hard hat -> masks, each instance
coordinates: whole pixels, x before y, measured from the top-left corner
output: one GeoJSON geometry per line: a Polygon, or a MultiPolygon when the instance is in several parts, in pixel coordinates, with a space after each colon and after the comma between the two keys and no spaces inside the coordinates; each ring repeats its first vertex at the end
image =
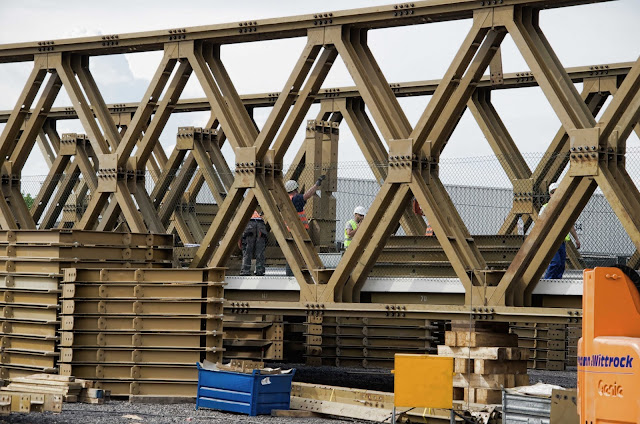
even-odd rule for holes
{"type": "Polygon", "coordinates": [[[285,190],[289,193],[299,188],[299,186],[297,182],[293,180],[290,180],[285,183],[285,190]]]}
{"type": "Polygon", "coordinates": [[[365,208],[361,206],[357,206],[354,210],[354,214],[358,214],[364,216],[366,215],[366,210],[365,208]]]}
{"type": "Polygon", "coordinates": [[[556,190],[559,186],[559,184],[558,182],[554,182],[549,185],[549,194],[550,194],[556,190]]]}

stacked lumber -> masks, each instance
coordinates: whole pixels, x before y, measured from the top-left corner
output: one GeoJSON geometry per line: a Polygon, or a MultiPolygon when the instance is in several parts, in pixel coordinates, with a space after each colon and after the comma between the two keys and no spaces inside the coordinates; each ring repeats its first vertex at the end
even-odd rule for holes
{"type": "Polygon", "coordinates": [[[110,390],[112,396],[127,396],[130,400],[151,397],[195,397],[198,378],[196,363],[205,360],[218,363],[222,358],[222,324],[224,271],[220,269],[66,269],[62,286],[62,298],[59,369],[61,375],[71,375],[95,381],[94,389],[110,390]]]}
{"type": "Polygon", "coordinates": [[[496,323],[474,322],[470,325],[468,321],[452,321],[451,330],[445,333],[445,345],[438,346],[438,356],[454,357],[454,399],[472,403],[487,404],[501,404],[502,393],[501,388],[509,388],[529,384],[527,368],[528,349],[518,347],[518,336],[514,334],[508,334],[508,323],[496,323]]]}
{"type": "Polygon", "coordinates": [[[324,317],[320,315],[309,315],[306,321],[306,362],[311,365],[323,365],[370,368],[385,368],[392,369],[394,365],[394,354],[399,353],[407,353],[420,354],[436,352],[436,345],[443,331],[444,323],[421,319],[411,319],[403,317],[370,318],[364,317],[324,317]]]}
{"type": "Polygon", "coordinates": [[[542,323],[515,323],[511,325],[510,332],[518,335],[518,346],[529,348],[529,358],[528,367],[535,369],[564,370],[568,347],[567,340],[567,326],[564,324],[542,323]]]}
{"type": "Polygon", "coordinates": [[[82,403],[97,404],[102,404],[110,400],[110,391],[97,388],[94,387],[96,383],[94,381],[88,380],[75,379],[76,382],[80,382],[82,384],[82,388],[78,396],[78,401],[82,403]]]}
{"type": "Polygon", "coordinates": [[[130,266],[171,267],[173,237],[168,235],[120,233],[105,233],[93,231],[63,230],[10,230],[0,232],[0,378],[7,379],[27,376],[31,374],[57,372],[59,313],[60,282],[64,268],[75,267],[79,261],[86,267],[99,266],[103,268],[130,266]]]}
{"type": "Polygon", "coordinates": [[[95,382],[88,380],[76,379],[75,377],[50,374],[34,374],[26,377],[15,377],[8,386],[0,388],[1,394],[18,393],[23,393],[42,394],[54,396],[59,396],[66,402],[73,403],[77,402],[97,404],[103,404],[108,398],[103,390],[93,388],[95,382]]]}
{"type": "Polygon", "coordinates": [[[29,376],[13,378],[11,383],[5,387],[0,388],[0,392],[38,393],[57,395],[62,397],[64,401],[73,403],[77,401],[84,384],[82,380],[77,380],[72,376],[63,376],[51,374],[34,374],[29,376]]]}
{"type": "MultiPolygon", "coordinates": [[[[369,422],[390,422],[391,416],[391,410],[394,404],[394,393],[361,389],[293,382],[291,390],[291,400],[290,407],[292,411],[303,411],[307,413],[306,417],[312,417],[326,415],[332,418],[338,417],[353,420],[363,420],[369,422]]],[[[396,411],[402,422],[419,423],[450,423],[451,413],[449,409],[432,408],[397,408],[396,411]]],[[[454,409],[466,417],[479,416],[493,418],[492,408],[479,404],[472,404],[454,400],[453,405],[454,409]]],[[[463,423],[463,419],[457,416],[455,423],[463,423]]],[[[495,422],[491,420],[487,422],[495,422]]]]}
{"type": "Polygon", "coordinates": [[[225,360],[238,359],[244,359],[258,361],[272,360],[277,361],[284,359],[283,351],[284,327],[282,315],[258,315],[241,313],[241,302],[231,302],[223,323],[224,333],[223,345],[225,349],[224,356],[225,360]]]}

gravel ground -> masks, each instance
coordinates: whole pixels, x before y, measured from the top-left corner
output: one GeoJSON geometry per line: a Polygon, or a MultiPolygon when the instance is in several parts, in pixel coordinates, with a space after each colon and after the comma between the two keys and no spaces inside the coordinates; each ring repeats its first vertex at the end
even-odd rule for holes
{"type": "Polygon", "coordinates": [[[558,385],[567,388],[577,388],[577,367],[570,367],[565,371],[558,371],[536,370],[529,370],[530,383],[534,384],[541,380],[544,383],[558,385]]]}
{"type": "Polygon", "coordinates": [[[326,424],[342,422],[350,422],[318,418],[290,418],[263,416],[253,417],[238,414],[226,413],[205,409],[195,410],[195,404],[179,404],[167,405],[145,404],[134,404],[124,401],[112,401],[102,405],[82,404],[78,403],[64,404],[62,413],[58,414],[47,413],[22,415],[16,414],[0,418],[0,423],[49,424],[131,424],[146,423],[157,424],[194,424],[231,423],[254,424],[326,424]],[[130,418],[124,417],[128,415],[132,416],[130,418]]]}
{"type": "MultiPolygon", "coordinates": [[[[140,423],[165,424],[232,423],[255,424],[316,424],[353,423],[353,420],[339,420],[319,418],[290,418],[263,416],[253,417],[238,414],[226,413],[205,409],[195,410],[195,404],[176,404],[170,405],[148,404],[134,404],[123,401],[112,401],[102,405],[78,404],[64,404],[62,414],[49,413],[24,415],[14,414],[7,417],[0,417],[0,423],[57,424],[135,424],[140,423]]],[[[393,391],[393,377],[389,370],[369,370],[329,367],[312,367],[295,364],[296,372],[294,380],[298,381],[382,391],[393,391]]],[[[577,377],[575,368],[565,371],[529,370],[531,384],[540,381],[569,388],[576,387],[577,377]]]]}

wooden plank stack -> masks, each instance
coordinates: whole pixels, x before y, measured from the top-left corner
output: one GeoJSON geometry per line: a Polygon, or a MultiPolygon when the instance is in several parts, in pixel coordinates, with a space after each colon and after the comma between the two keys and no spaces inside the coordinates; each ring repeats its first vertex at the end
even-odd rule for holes
{"type": "Polygon", "coordinates": [[[51,374],[35,374],[24,377],[15,377],[8,386],[0,388],[0,411],[7,413],[12,412],[41,412],[46,411],[61,412],[62,402],[104,403],[105,399],[104,392],[93,388],[93,381],[76,379],[71,376],[63,376],[51,374]]]}
{"type": "Polygon", "coordinates": [[[418,354],[435,353],[442,326],[437,322],[421,319],[411,319],[404,317],[369,318],[365,317],[325,317],[312,315],[307,317],[306,330],[306,360],[309,365],[324,365],[369,368],[394,368],[394,353],[413,353],[418,354]]]}
{"type": "Polygon", "coordinates": [[[445,345],[438,346],[438,356],[454,357],[454,399],[471,403],[492,404],[501,404],[501,387],[509,388],[529,384],[527,368],[528,349],[518,347],[518,336],[514,334],[508,334],[508,323],[473,322],[470,326],[469,321],[452,321],[451,330],[445,333],[445,345]]]}
{"type": "Polygon", "coordinates": [[[35,374],[24,377],[15,377],[10,384],[5,387],[0,388],[1,392],[38,393],[58,395],[62,397],[65,402],[77,402],[79,396],[84,384],[81,380],[76,381],[74,377],[70,376],[62,376],[51,374],[35,374]]]}
{"type": "Polygon", "coordinates": [[[130,398],[177,397],[195,397],[198,377],[195,364],[204,360],[218,363],[222,358],[222,326],[224,271],[220,269],[169,269],[165,270],[143,269],[66,269],[62,289],[60,373],[96,381],[95,388],[109,390],[113,396],[125,396],[130,398]]]}
{"type": "Polygon", "coordinates": [[[83,266],[107,268],[131,266],[148,267],[171,267],[173,237],[169,235],[118,233],[104,233],[92,231],[64,230],[37,231],[33,230],[7,230],[0,233],[0,378],[7,379],[38,373],[57,372],[57,347],[59,323],[60,283],[64,268],[75,267],[79,261],[83,266]]]}

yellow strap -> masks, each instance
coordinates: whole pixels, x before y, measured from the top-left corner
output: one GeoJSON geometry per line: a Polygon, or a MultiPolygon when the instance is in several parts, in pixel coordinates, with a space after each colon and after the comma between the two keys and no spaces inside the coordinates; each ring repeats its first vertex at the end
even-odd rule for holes
{"type": "Polygon", "coordinates": [[[332,387],[330,398],[329,400],[330,402],[333,401],[335,389],[333,388],[332,387]]]}

